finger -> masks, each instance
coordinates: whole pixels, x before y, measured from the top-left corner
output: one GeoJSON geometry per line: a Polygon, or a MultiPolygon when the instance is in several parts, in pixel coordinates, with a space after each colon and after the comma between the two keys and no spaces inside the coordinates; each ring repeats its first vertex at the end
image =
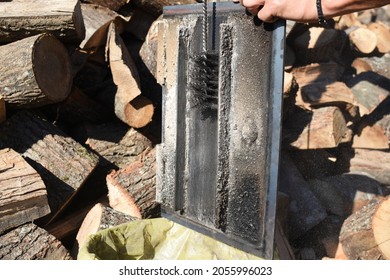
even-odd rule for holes
{"type": "Polygon", "coordinates": [[[257,12],[257,14],[258,18],[263,21],[266,22],[272,23],[278,20],[279,18],[271,13],[271,11],[265,6],[257,12]]]}

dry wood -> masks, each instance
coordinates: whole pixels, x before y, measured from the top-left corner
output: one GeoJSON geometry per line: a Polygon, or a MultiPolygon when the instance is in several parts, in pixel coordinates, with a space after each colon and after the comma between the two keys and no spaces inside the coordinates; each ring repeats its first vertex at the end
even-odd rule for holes
{"type": "Polygon", "coordinates": [[[372,67],[371,67],[367,61],[359,57],[355,59],[354,60],[351,66],[355,69],[356,73],[357,74],[358,74],[369,71],[373,71],[372,67]]]}
{"type": "Polygon", "coordinates": [[[338,107],[329,106],[313,110],[312,113],[306,113],[296,114],[294,118],[290,118],[287,122],[286,127],[286,133],[284,141],[292,147],[300,149],[334,148],[338,146],[347,131],[347,127],[345,119],[342,113],[338,107]]]}
{"type": "Polygon", "coordinates": [[[14,0],[10,1],[0,1],[0,42],[11,42],[42,33],[50,33],[62,40],[67,41],[79,41],[83,39],[85,33],[83,21],[81,14],[80,4],[80,0],[69,0],[65,1],[61,0],[14,0]]]}
{"type": "MultiPolygon", "coordinates": [[[[107,39],[107,35],[109,26],[112,21],[119,16],[118,14],[108,8],[99,5],[87,4],[81,4],[81,9],[85,27],[86,32],[84,40],[80,43],[80,47],[86,50],[92,50],[92,51],[101,46],[105,46],[107,39]]],[[[101,2],[106,2],[105,0],[101,2]]]]}
{"type": "Polygon", "coordinates": [[[378,39],[375,33],[367,28],[363,27],[359,27],[348,33],[348,37],[354,48],[358,51],[363,54],[368,54],[372,53],[375,49],[376,48],[378,39]]]}
{"type": "Polygon", "coordinates": [[[299,64],[303,65],[312,63],[334,61],[340,61],[340,57],[341,51],[343,47],[343,42],[340,31],[335,29],[327,29],[320,27],[311,27],[305,32],[296,37],[292,42],[292,46],[296,55],[296,60],[299,64]]]}
{"type": "Polygon", "coordinates": [[[54,36],[47,34],[41,34],[8,44],[0,47],[0,91],[9,106],[20,108],[28,108],[41,106],[62,101],[69,95],[72,84],[72,73],[70,57],[66,49],[61,42],[57,40],[54,36]]]}
{"type": "Polygon", "coordinates": [[[325,83],[319,82],[314,82],[301,87],[301,95],[302,101],[306,103],[308,107],[315,108],[315,107],[340,104],[342,105],[349,104],[353,105],[356,103],[355,98],[350,88],[348,88],[346,84],[342,82],[325,83]]]}
{"type": "Polygon", "coordinates": [[[358,149],[351,150],[341,150],[343,155],[343,159],[338,164],[340,170],[344,170],[351,173],[365,175],[370,177],[374,179],[380,183],[386,185],[390,185],[390,154],[388,150],[380,150],[358,149]]]}
{"type": "Polygon", "coordinates": [[[340,17],[336,24],[336,28],[342,30],[346,30],[352,27],[357,27],[362,26],[362,25],[358,19],[357,17],[357,13],[350,13],[340,17]]]}
{"type": "Polygon", "coordinates": [[[356,76],[355,75],[353,79],[349,80],[347,84],[351,89],[356,101],[356,105],[359,109],[360,116],[371,114],[389,95],[390,80],[374,72],[364,72],[356,76]]]}
{"type": "Polygon", "coordinates": [[[0,124],[4,122],[6,119],[6,106],[4,98],[0,95],[0,124]]]}
{"type": "Polygon", "coordinates": [[[370,125],[362,125],[358,132],[354,135],[352,148],[356,148],[379,149],[384,149],[386,150],[390,148],[389,143],[390,135],[387,136],[390,123],[389,122],[390,118],[387,118],[387,123],[381,123],[370,125]]]}
{"type": "Polygon", "coordinates": [[[108,195],[111,207],[116,210],[130,215],[136,217],[148,218],[157,216],[160,214],[159,206],[155,199],[156,193],[156,182],[155,149],[153,149],[140,161],[131,164],[125,168],[118,171],[114,171],[107,176],[108,195]],[[139,215],[133,211],[138,210],[139,215]]]}
{"type": "Polygon", "coordinates": [[[193,4],[198,2],[195,0],[178,0],[180,1],[174,0],[132,0],[131,3],[139,7],[152,14],[157,16],[161,14],[164,6],[180,4],[193,4]]]}
{"type": "Polygon", "coordinates": [[[370,30],[376,34],[377,39],[377,43],[376,47],[380,53],[385,53],[390,52],[390,27],[381,22],[372,22],[367,26],[369,30],[370,30]]]}
{"type": "Polygon", "coordinates": [[[344,221],[340,234],[340,240],[343,250],[349,259],[366,259],[370,260],[379,259],[390,259],[390,234],[389,230],[390,224],[389,210],[390,206],[390,197],[373,201],[369,204],[353,214],[344,221]]]}
{"type": "Polygon", "coordinates": [[[0,150],[0,231],[0,233],[28,222],[33,221],[50,213],[47,197],[46,187],[38,173],[17,153],[11,149],[7,148],[0,150]]]}
{"type": "Polygon", "coordinates": [[[57,122],[72,125],[76,125],[83,121],[88,122],[95,123],[102,122],[107,114],[107,110],[101,105],[96,102],[85,94],[77,87],[73,87],[71,92],[65,101],[60,103],[48,106],[42,109],[46,115],[50,116],[57,122]]]}
{"type": "Polygon", "coordinates": [[[337,215],[341,217],[345,217],[357,211],[374,199],[383,197],[383,192],[379,183],[375,180],[365,176],[354,174],[341,174],[343,175],[338,175],[314,179],[309,181],[311,189],[316,196],[330,213],[337,215]]]}
{"type": "Polygon", "coordinates": [[[107,160],[119,168],[123,168],[135,161],[139,160],[141,155],[152,148],[152,142],[135,129],[127,127],[127,126],[121,123],[113,123],[105,123],[98,125],[85,125],[84,128],[87,139],[85,143],[88,147],[107,160]]]}
{"type": "Polygon", "coordinates": [[[98,157],[89,151],[80,144],[68,136],[55,126],[47,121],[43,118],[28,111],[18,111],[0,127],[0,148],[10,147],[24,156],[30,165],[39,173],[46,185],[50,207],[53,214],[57,212],[76,192],[80,188],[96,166],[98,162],[98,157]]]}
{"type": "Polygon", "coordinates": [[[326,218],[327,214],[325,210],[318,200],[311,191],[307,182],[287,154],[282,153],[282,159],[280,163],[279,185],[281,191],[288,195],[290,199],[290,204],[288,222],[288,230],[286,234],[291,241],[299,237],[318,224],[324,219],[326,218]]]}
{"type": "Polygon", "coordinates": [[[72,259],[67,249],[53,236],[43,229],[31,223],[23,225],[1,236],[0,237],[0,259],[5,260],[70,260],[72,259]]]}
{"type": "Polygon", "coordinates": [[[115,97],[115,113],[118,118],[130,126],[136,128],[140,128],[145,126],[151,122],[154,111],[154,107],[150,100],[141,94],[139,75],[133,60],[128,51],[116,27],[115,23],[111,23],[109,31],[108,47],[109,53],[109,60],[114,82],[117,86],[117,91],[115,97]]]}
{"type": "Polygon", "coordinates": [[[294,253],[290,244],[289,243],[288,239],[285,235],[283,229],[278,220],[276,220],[275,231],[275,242],[279,259],[282,260],[294,260],[295,258],[294,253]]]}
{"type": "Polygon", "coordinates": [[[85,0],[84,2],[95,4],[105,7],[109,8],[110,10],[117,11],[122,7],[131,1],[129,0],[85,0]]]}
{"type": "Polygon", "coordinates": [[[115,210],[110,207],[104,205],[100,203],[98,203],[91,209],[85,217],[83,221],[77,234],[76,239],[75,250],[82,247],[85,243],[90,234],[94,234],[101,230],[105,229],[135,220],[136,218],[121,212],[115,210]]]}

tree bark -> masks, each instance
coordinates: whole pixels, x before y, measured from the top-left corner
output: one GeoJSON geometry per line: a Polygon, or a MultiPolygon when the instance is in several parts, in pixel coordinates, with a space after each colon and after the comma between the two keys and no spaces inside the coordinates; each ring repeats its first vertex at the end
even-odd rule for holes
{"type": "Polygon", "coordinates": [[[50,209],[48,204],[46,188],[40,176],[20,155],[11,149],[7,148],[0,151],[0,233],[12,228],[16,227],[27,222],[33,221],[50,213],[50,209]]]}
{"type": "Polygon", "coordinates": [[[156,201],[156,174],[155,149],[153,149],[140,161],[131,164],[125,168],[111,173],[107,177],[107,184],[109,192],[109,199],[111,207],[116,210],[134,216],[133,211],[134,207],[138,208],[142,218],[156,217],[160,215],[160,210],[159,205],[156,201]]]}
{"type": "Polygon", "coordinates": [[[344,221],[340,234],[340,240],[343,250],[349,259],[364,259],[368,260],[381,259],[390,259],[390,235],[389,231],[390,223],[390,197],[373,201],[359,211],[354,213],[344,221]]]}
{"type": "Polygon", "coordinates": [[[8,44],[0,47],[0,90],[6,102],[10,107],[21,108],[27,108],[36,107],[59,102],[64,100],[69,95],[72,85],[72,71],[70,58],[68,52],[61,42],[51,35],[47,34],[41,34],[8,44]]]}
{"type": "Polygon", "coordinates": [[[44,230],[31,223],[28,223],[17,228],[1,236],[0,237],[0,259],[5,260],[72,260],[69,252],[56,238],[44,230]]]}
{"type": "Polygon", "coordinates": [[[115,210],[110,207],[104,205],[100,203],[98,203],[91,209],[85,217],[78,231],[76,239],[75,249],[81,248],[85,243],[89,235],[94,234],[101,230],[105,229],[135,220],[136,218],[124,213],[115,210]]]}
{"type": "Polygon", "coordinates": [[[10,147],[25,157],[28,163],[39,173],[46,185],[50,207],[53,214],[60,210],[64,205],[75,193],[80,188],[96,166],[98,162],[98,157],[89,151],[46,120],[28,111],[19,111],[4,123],[0,129],[0,148],[10,147]]]}
{"type": "Polygon", "coordinates": [[[0,42],[7,43],[19,40],[24,38],[43,33],[50,33],[59,39],[64,41],[71,42],[82,40],[85,34],[83,20],[81,14],[80,4],[79,0],[69,0],[65,1],[61,0],[14,0],[12,1],[5,1],[0,2],[0,42]]]}

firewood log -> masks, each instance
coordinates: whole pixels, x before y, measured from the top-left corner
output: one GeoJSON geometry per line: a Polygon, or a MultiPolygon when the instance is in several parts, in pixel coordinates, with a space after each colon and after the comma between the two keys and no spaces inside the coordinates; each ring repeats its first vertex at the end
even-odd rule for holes
{"type": "Polygon", "coordinates": [[[5,260],[73,260],[68,250],[53,236],[43,229],[29,222],[28,224],[22,225],[15,229],[0,236],[0,259],[5,260]]]}
{"type": "Polygon", "coordinates": [[[307,182],[294,164],[290,157],[286,154],[282,152],[282,159],[280,165],[279,182],[280,190],[289,196],[290,202],[287,230],[286,234],[290,240],[294,240],[303,235],[326,218],[327,214],[324,208],[311,191],[307,182]]]}
{"type": "Polygon", "coordinates": [[[64,100],[69,95],[72,85],[72,71],[70,58],[68,52],[61,42],[57,40],[54,36],[47,34],[41,34],[11,43],[6,45],[0,46],[0,90],[7,105],[16,108],[27,108],[36,107],[59,102],[64,100]]]}
{"type": "Polygon", "coordinates": [[[155,198],[156,194],[156,182],[155,149],[153,149],[140,161],[131,164],[125,168],[120,170],[111,172],[107,177],[108,196],[111,207],[116,210],[130,215],[136,217],[140,217],[144,218],[155,217],[160,214],[159,204],[157,203],[155,198]]]}
{"type": "Polygon", "coordinates": [[[389,150],[377,150],[361,149],[355,148],[357,149],[340,149],[341,154],[340,159],[337,163],[337,169],[346,172],[368,176],[374,179],[380,183],[386,185],[390,185],[390,155],[389,150]]]}
{"type": "Polygon", "coordinates": [[[85,33],[83,21],[81,14],[80,4],[80,0],[69,0],[65,1],[61,0],[14,0],[10,1],[0,1],[0,42],[5,43],[16,41],[24,38],[43,33],[51,33],[59,39],[68,42],[77,42],[83,39],[85,33]]]}
{"type": "MultiPolygon", "coordinates": [[[[124,213],[115,210],[108,206],[98,203],[88,212],[83,221],[78,231],[76,238],[76,242],[74,250],[77,250],[82,247],[85,243],[90,234],[94,234],[101,230],[105,229],[135,220],[136,218],[124,213]]],[[[77,255],[77,252],[73,252],[74,255],[77,255]]]]}
{"type": "Polygon", "coordinates": [[[305,32],[294,38],[292,46],[296,55],[296,62],[301,65],[307,65],[305,64],[324,62],[334,61],[338,62],[341,61],[341,53],[345,43],[345,40],[340,31],[335,29],[327,29],[320,27],[311,27],[305,32]]]}
{"type": "Polygon", "coordinates": [[[372,53],[375,49],[377,45],[377,41],[378,41],[376,34],[372,31],[365,27],[360,27],[354,29],[348,33],[348,37],[353,47],[359,52],[363,54],[368,54],[372,53]]]}
{"type": "Polygon", "coordinates": [[[370,30],[376,34],[377,40],[377,46],[376,44],[377,50],[381,53],[386,53],[390,52],[390,27],[381,22],[372,22],[366,27],[370,30]]]}
{"type": "Polygon", "coordinates": [[[89,176],[96,166],[98,162],[98,157],[89,151],[80,144],[68,136],[55,126],[36,114],[29,111],[18,111],[0,127],[0,148],[5,148],[10,147],[24,156],[28,162],[41,176],[47,188],[48,198],[50,207],[53,214],[60,210],[82,185],[89,176]]]}
{"type": "Polygon", "coordinates": [[[179,0],[181,1],[173,0],[132,0],[131,3],[139,7],[152,14],[157,16],[161,14],[164,6],[179,4],[193,4],[198,2],[195,0],[179,0]]]}
{"type": "Polygon", "coordinates": [[[0,150],[0,209],[0,233],[23,224],[40,218],[50,213],[47,197],[46,187],[38,173],[24,160],[22,156],[11,149],[7,148],[0,150]]]}
{"type": "Polygon", "coordinates": [[[115,23],[111,23],[109,31],[108,49],[109,51],[109,60],[114,82],[117,86],[117,91],[115,97],[115,113],[118,118],[130,126],[136,128],[140,128],[145,126],[151,122],[154,111],[154,107],[151,101],[141,94],[140,83],[139,76],[134,62],[116,28],[115,23]]]}
{"type": "Polygon", "coordinates": [[[338,107],[329,106],[313,110],[312,113],[304,112],[297,114],[293,117],[287,120],[284,137],[283,141],[290,146],[299,149],[308,149],[331,148],[337,147],[346,133],[347,131],[347,127],[345,119],[342,113],[338,107]]]}
{"type": "Polygon", "coordinates": [[[126,4],[130,2],[130,0],[91,0],[85,0],[84,2],[95,4],[105,7],[109,8],[110,10],[117,11],[126,4]]]}
{"type": "Polygon", "coordinates": [[[119,168],[124,168],[133,162],[138,161],[143,154],[152,148],[152,142],[135,129],[127,127],[125,124],[112,122],[107,124],[107,122],[99,125],[85,125],[84,127],[86,138],[85,144],[92,150],[119,168]]]}
{"type": "Polygon", "coordinates": [[[355,59],[354,60],[351,65],[355,70],[356,74],[358,74],[369,71],[373,71],[373,70],[369,63],[363,59],[359,57],[355,59]]]}
{"type": "Polygon", "coordinates": [[[390,234],[389,230],[390,224],[389,210],[390,206],[390,197],[386,197],[386,198],[375,200],[350,216],[344,221],[340,234],[340,240],[343,250],[349,259],[364,259],[368,260],[381,259],[390,259],[390,234]]]}
{"type": "MultiPolygon", "coordinates": [[[[80,47],[85,50],[92,51],[96,50],[99,47],[105,45],[107,38],[109,24],[116,18],[120,15],[106,7],[98,5],[89,4],[81,3],[81,10],[84,21],[85,28],[86,32],[85,36],[83,40],[80,44],[80,47]]],[[[106,1],[98,1],[101,2],[108,2],[106,1]]],[[[94,2],[93,0],[89,2],[94,2]]]]}

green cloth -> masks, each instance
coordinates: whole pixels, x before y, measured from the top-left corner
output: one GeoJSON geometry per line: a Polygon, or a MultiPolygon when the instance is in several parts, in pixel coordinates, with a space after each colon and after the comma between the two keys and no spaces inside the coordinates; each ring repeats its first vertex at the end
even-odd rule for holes
{"type": "Polygon", "coordinates": [[[80,248],[78,256],[78,260],[186,260],[259,260],[260,258],[237,249],[173,222],[163,218],[157,218],[155,219],[149,219],[132,221],[121,225],[100,231],[95,234],[90,236],[85,245],[80,248]]]}

